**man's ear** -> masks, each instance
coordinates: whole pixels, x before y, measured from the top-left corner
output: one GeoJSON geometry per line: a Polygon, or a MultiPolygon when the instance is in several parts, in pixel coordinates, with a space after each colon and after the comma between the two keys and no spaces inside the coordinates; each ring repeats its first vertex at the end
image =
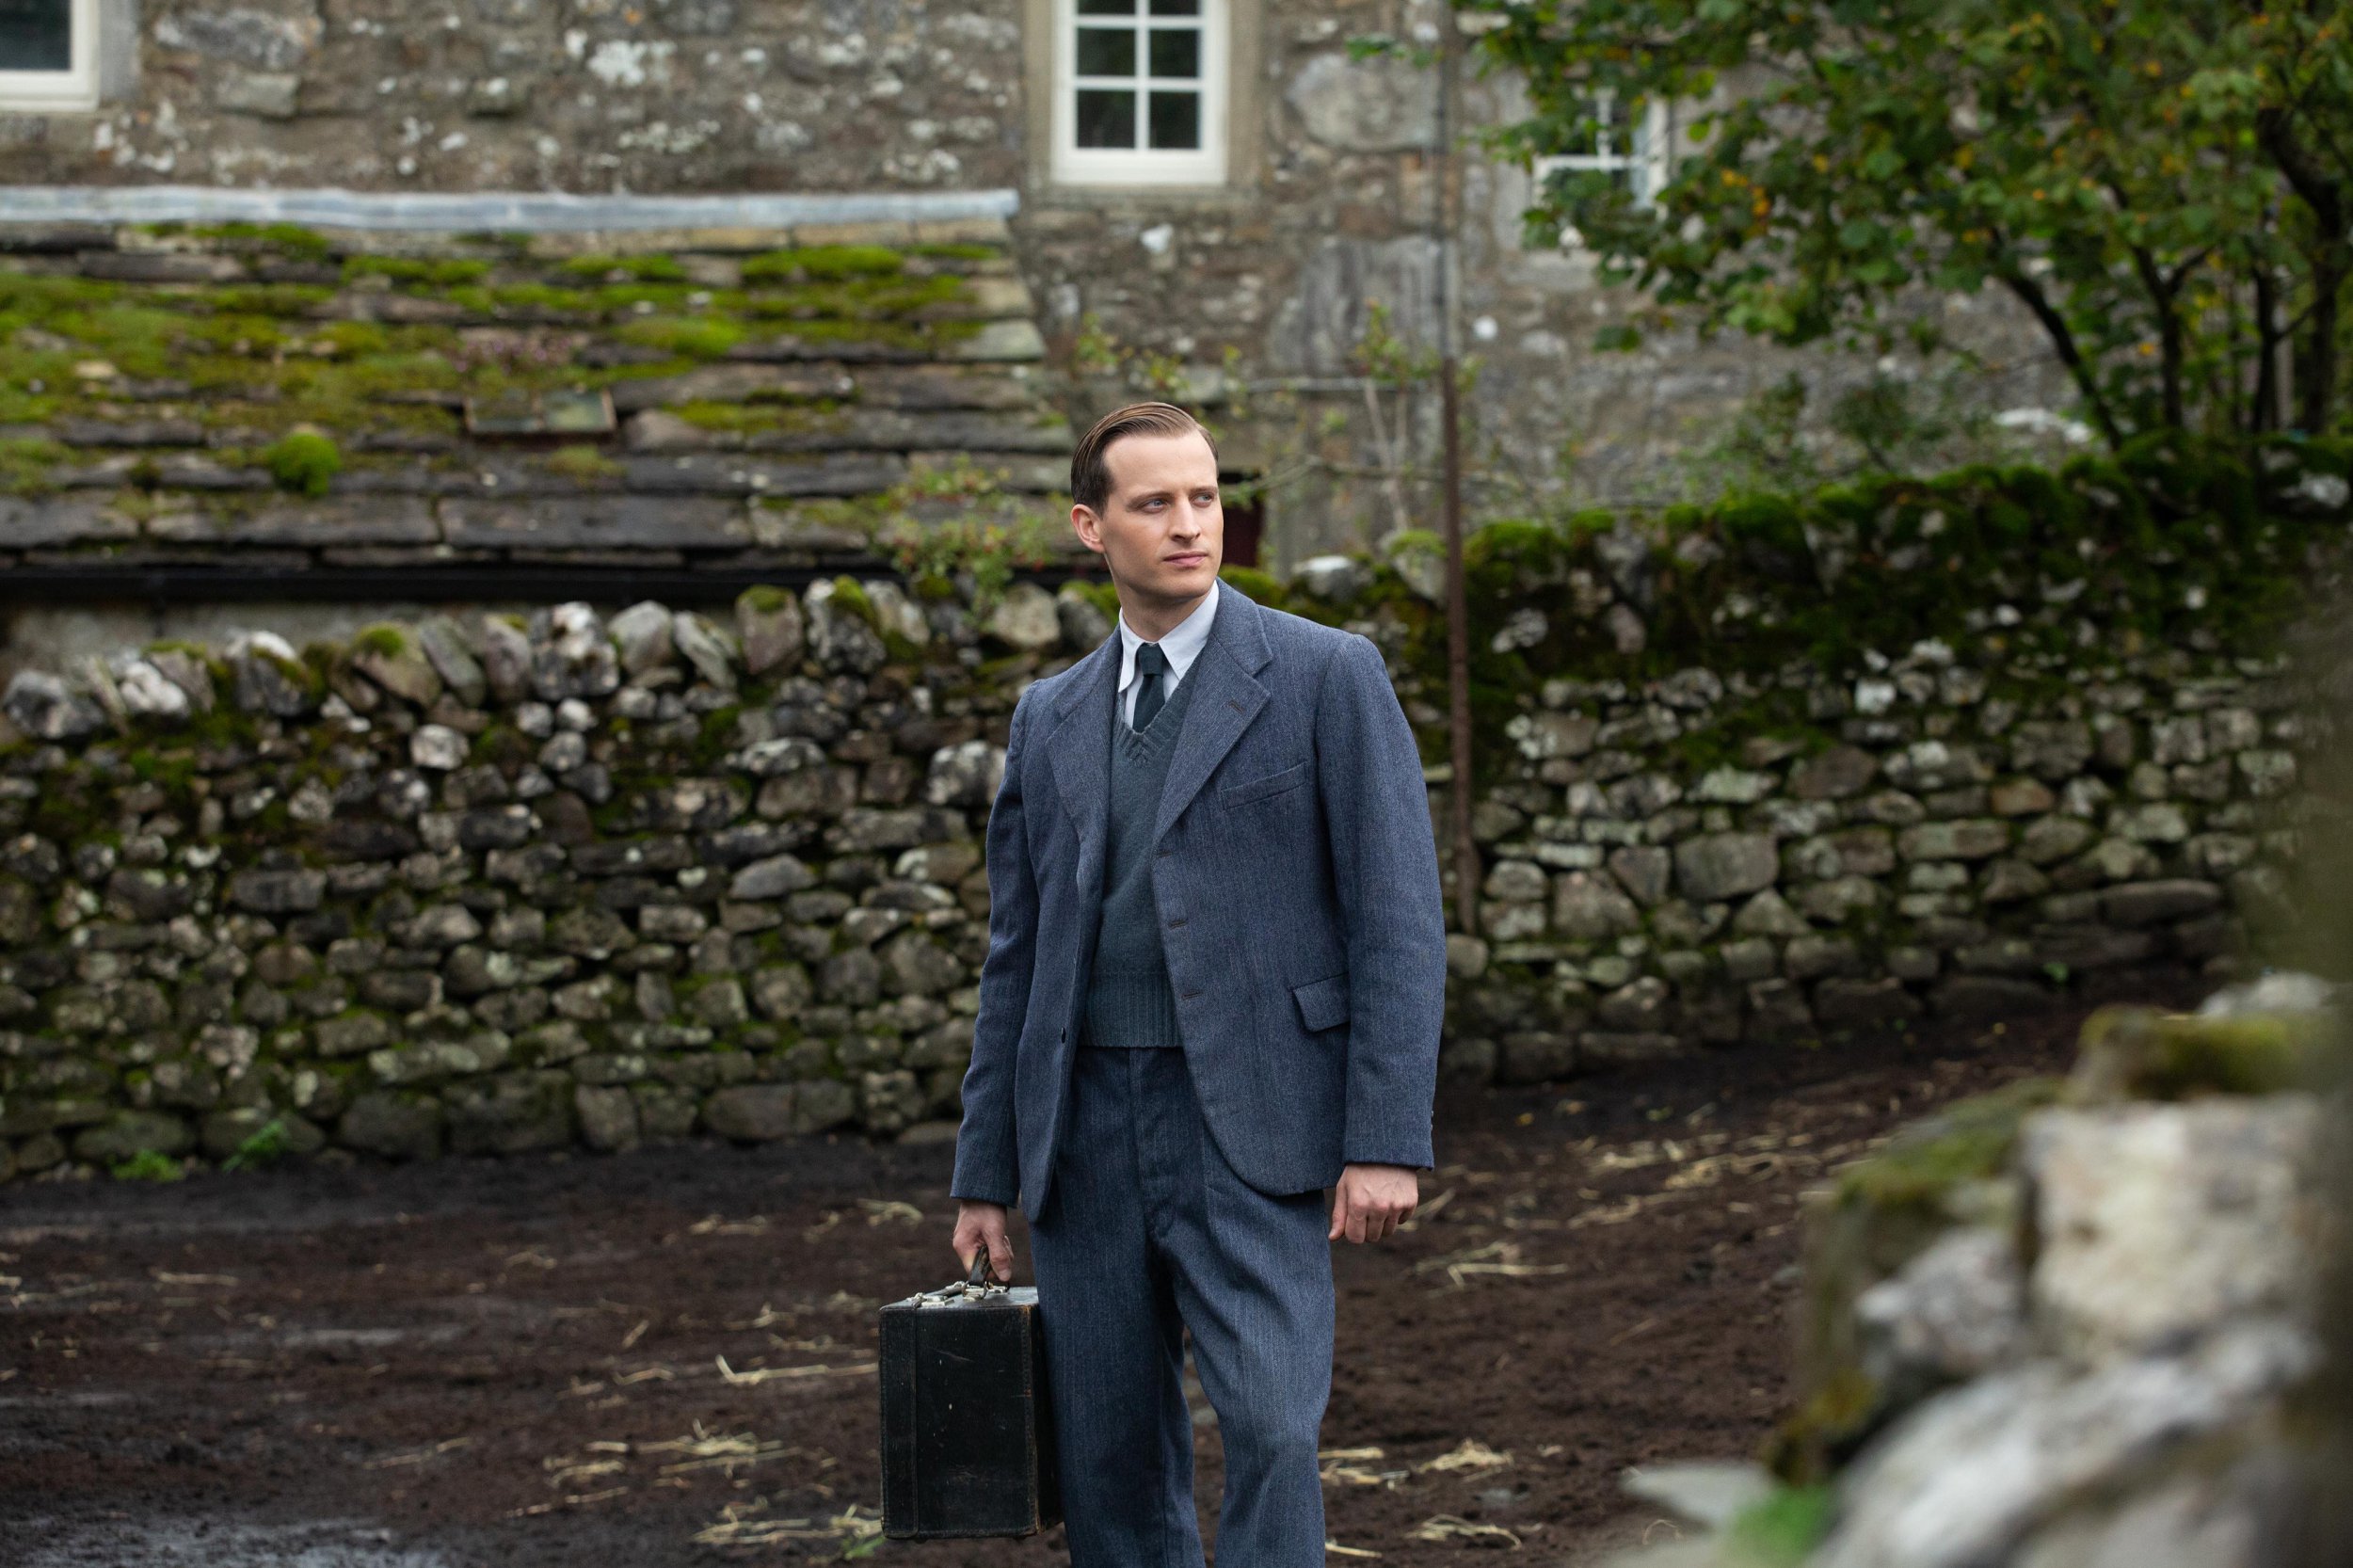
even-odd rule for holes
{"type": "Polygon", "coordinates": [[[1081,542],[1090,550],[1099,554],[1105,552],[1100,533],[1100,519],[1094,509],[1082,504],[1073,504],[1070,515],[1074,529],[1081,542]]]}

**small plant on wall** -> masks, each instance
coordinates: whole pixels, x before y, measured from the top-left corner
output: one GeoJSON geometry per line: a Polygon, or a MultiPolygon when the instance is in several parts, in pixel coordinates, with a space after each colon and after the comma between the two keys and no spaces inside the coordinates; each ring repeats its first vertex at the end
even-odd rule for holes
{"type": "Polygon", "coordinates": [[[954,466],[912,478],[892,493],[888,520],[875,531],[874,545],[926,595],[942,597],[954,592],[963,578],[976,613],[985,615],[1002,596],[1017,570],[1045,568],[1065,559],[1070,542],[1066,499],[1017,497],[1004,489],[1004,475],[960,458],[954,466]]]}
{"type": "Polygon", "coordinates": [[[117,1180],[160,1182],[179,1181],[185,1174],[180,1162],[158,1149],[149,1148],[139,1151],[130,1159],[116,1163],[110,1167],[110,1173],[117,1180]]]}

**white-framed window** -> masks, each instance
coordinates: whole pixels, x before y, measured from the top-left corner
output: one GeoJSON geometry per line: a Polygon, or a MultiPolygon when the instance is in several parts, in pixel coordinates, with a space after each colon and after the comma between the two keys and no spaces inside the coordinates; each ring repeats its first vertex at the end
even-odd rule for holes
{"type": "Polygon", "coordinates": [[[99,95],[99,0],[0,0],[0,110],[24,112],[71,112],[95,109],[99,95]]]}
{"type": "MultiPolygon", "coordinates": [[[[1639,207],[1648,208],[1672,177],[1675,119],[1672,104],[1653,99],[1639,115],[1627,115],[1609,93],[1603,91],[1591,101],[1598,126],[1591,150],[1542,157],[1533,160],[1533,172],[1539,190],[1554,169],[1599,170],[1610,175],[1639,207]]],[[[1572,226],[1564,226],[1561,234],[1561,246],[1575,248],[1583,242],[1572,226]]]]}
{"type": "Polygon", "coordinates": [[[1054,178],[1062,184],[1107,185],[1217,184],[1226,178],[1227,0],[1055,0],[1054,178]]]}

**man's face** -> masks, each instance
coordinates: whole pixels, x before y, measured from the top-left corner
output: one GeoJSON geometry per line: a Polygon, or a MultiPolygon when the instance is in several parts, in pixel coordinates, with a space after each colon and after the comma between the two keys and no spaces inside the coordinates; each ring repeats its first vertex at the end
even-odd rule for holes
{"type": "Polygon", "coordinates": [[[1204,436],[1191,431],[1176,436],[1129,435],[1113,441],[1103,456],[1111,485],[1102,510],[1074,504],[1072,522],[1085,545],[1104,555],[1109,571],[1122,590],[1162,604],[1182,604],[1209,592],[1222,562],[1223,516],[1215,456],[1204,436]]]}

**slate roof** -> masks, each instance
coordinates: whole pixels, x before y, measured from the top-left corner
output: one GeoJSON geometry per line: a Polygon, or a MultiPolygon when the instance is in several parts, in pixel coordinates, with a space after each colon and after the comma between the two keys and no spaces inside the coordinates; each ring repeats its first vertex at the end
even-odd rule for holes
{"type": "Polygon", "coordinates": [[[874,562],[876,527],[992,509],[1052,516],[1072,435],[1047,393],[1042,344],[1001,215],[774,226],[472,232],[238,222],[25,220],[0,220],[0,577],[16,595],[103,592],[106,584],[273,579],[280,589],[334,597],[336,584],[459,582],[519,598],[578,591],[583,577],[656,575],[671,594],[874,562]],[[312,495],[297,468],[274,475],[273,448],[301,430],[326,434],[342,465],[312,495]]]}

